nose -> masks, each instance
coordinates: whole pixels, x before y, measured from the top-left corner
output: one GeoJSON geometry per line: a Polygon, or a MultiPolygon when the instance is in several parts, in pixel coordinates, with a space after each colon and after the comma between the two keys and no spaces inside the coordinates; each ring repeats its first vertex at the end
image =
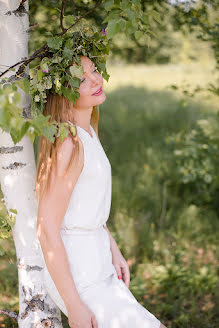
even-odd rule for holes
{"type": "Polygon", "coordinates": [[[91,82],[93,86],[100,84],[99,83],[99,79],[96,77],[92,76],[91,78],[91,82]]]}

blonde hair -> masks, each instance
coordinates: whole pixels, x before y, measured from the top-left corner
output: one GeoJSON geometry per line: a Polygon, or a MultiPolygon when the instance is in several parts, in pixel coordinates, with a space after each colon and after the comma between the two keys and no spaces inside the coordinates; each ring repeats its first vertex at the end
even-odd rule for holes
{"type": "MultiPolygon", "coordinates": [[[[57,163],[57,153],[61,143],[60,139],[56,136],[54,143],[50,142],[46,137],[40,135],[38,151],[37,167],[35,187],[35,193],[38,200],[40,196],[44,191],[49,191],[51,183],[51,172],[53,167],[56,167],[57,163]]],[[[55,119],[57,123],[64,122],[68,120],[71,121],[72,117],[72,106],[71,102],[62,95],[54,94],[50,93],[47,98],[47,102],[43,111],[43,115],[47,116],[50,115],[49,122],[53,122],[55,119]]],[[[64,176],[67,174],[79,157],[79,141],[78,136],[76,130],[76,136],[74,136],[70,133],[73,143],[73,149],[70,161],[66,170],[64,176]]],[[[91,118],[91,124],[95,131],[98,138],[99,105],[93,107],[91,118]]],[[[72,124],[75,124],[74,119],[72,124]]]]}

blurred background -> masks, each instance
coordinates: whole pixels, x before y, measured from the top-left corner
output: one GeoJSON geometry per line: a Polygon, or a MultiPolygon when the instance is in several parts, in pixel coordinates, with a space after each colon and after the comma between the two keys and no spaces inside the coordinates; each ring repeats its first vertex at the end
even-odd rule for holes
{"type": "MultiPolygon", "coordinates": [[[[175,2],[160,1],[156,2],[142,1],[146,8],[153,8],[162,14],[162,22],[158,24],[151,22],[157,37],[152,36],[149,48],[143,35],[138,41],[122,33],[113,39],[110,54],[107,60],[107,69],[110,76],[108,83],[104,80],[106,100],[100,107],[99,134],[100,140],[112,166],[112,199],[110,216],[107,224],[129,265],[131,276],[130,289],[140,303],[161,320],[169,328],[219,328],[219,314],[218,257],[217,248],[219,237],[219,133],[218,129],[219,117],[218,89],[215,88],[218,76],[215,44],[210,40],[203,41],[200,36],[200,27],[197,23],[192,26],[182,13],[188,12],[188,7],[184,4],[177,7],[175,2]]],[[[12,238],[0,239],[0,307],[18,312],[18,287],[16,261],[16,255],[12,238]]],[[[48,31],[53,33],[59,24],[59,9],[57,1],[39,1],[30,1],[30,24],[39,24],[30,31],[30,53],[46,40],[48,31]]],[[[69,14],[77,10],[84,11],[86,4],[94,1],[75,1],[67,7],[69,14]]],[[[105,27],[100,10],[91,19],[101,29],[105,27]]],[[[1,316],[0,327],[17,327],[13,320],[1,316]]],[[[210,23],[213,23],[216,15],[213,7],[209,6],[210,23]]],[[[1,204],[0,220],[4,220],[6,214],[5,207],[1,204]]],[[[205,12],[198,11],[200,20],[205,17],[205,12]]],[[[67,318],[63,315],[64,327],[68,327],[67,318]]]]}

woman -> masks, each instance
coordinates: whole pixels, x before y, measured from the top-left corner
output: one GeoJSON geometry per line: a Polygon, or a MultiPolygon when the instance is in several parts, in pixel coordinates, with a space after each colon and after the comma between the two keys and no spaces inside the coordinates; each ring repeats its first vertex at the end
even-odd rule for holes
{"type": "Polygon", "coordinates": [[[45,262],[44,283],[49,295],[68,318],[70,328],[159,328],[164,327],[157,318],[142,306],[135,298],[128,288],[130,276],[128,265],[121,253],[106,224],[109,215],[111,203],[111,166],[99,140],[97,128],[98,118],[97,106],[105,101],[106,97],[102,89],[103,85],[103,78],[95,69],[93,62],[88,57],[80,56],[84,71],[79,89],[80,97],[74,105],[65,98],[58,95],[49,95],[44,111],[44,115],[51,115],[50,121],[65,122],[76,127],[77,133],[75,137],[69,133],[62,143],[57,136],[54,145],[41,136],[36,185],[36,192],[39,200],[37,228],[37,233],[43,253],[45,262]]]}

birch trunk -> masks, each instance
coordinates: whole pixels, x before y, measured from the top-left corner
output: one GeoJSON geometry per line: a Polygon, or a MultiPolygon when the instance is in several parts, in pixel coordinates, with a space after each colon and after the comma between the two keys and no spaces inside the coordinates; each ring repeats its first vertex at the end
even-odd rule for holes
{"type": "MultiPolygon", "coordinates": [[[[15,145],[9,133],[4,132],[0,127],[0,181],[6,207],[9,212],[9,208],[17,209],[16,222],[12,232],[14,242],[16,251],[18,275],[19,287],[19,315],[17,316],[18,326],[22,328],[38,327],[62,327],[61,318],[61,312],[46,292],[42,283],[42,276],[44,264],[43,254],[36,234],[37,214],[37,202],[34,191],[35,186],[36,170],[34,151],[33,146],[27,136],[15,145]]],[[[18,61],[22,58],[28,56],[28,31],[29,26],[28,11],[28,1],[10,0],[0,0],[0,64],[10,66],[18,61]]],[[[23,113],[30,111],[30,100],[20,89],[22,100],[23,113]]],[[[1,71],[5,70],[5,66],[0,66],[1,71]]],[[[14,72],[5,75],[8,77],[14,72]]]]}

